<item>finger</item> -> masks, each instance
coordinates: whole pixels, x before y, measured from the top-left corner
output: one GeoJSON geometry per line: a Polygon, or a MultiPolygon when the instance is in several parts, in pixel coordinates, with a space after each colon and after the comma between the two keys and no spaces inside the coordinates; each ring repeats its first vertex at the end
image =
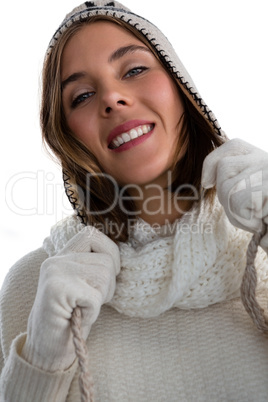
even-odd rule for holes
{"type": "MultiPolygon", "coordinates": [[[[221,146],[210,153],[205,159],[203,165],[201,183],[203,187],[207,189],[215,186],[217,177],[217,172],[219,164],[221,163],[223,158],[228,157],[240,155],[244,155],[248,154],[252,146],[243,141],[239,139],[234,139],[236,140],[231,140],[227,142],[221,146]]],[[[235,167],[235,160],[233,164],[235,167]]]]}
{"type": "Polygon", "coordinates": [[[75,253],[91,252],[108,254],[112,259],[114,266],[115,273],[118,274],[120,269],[120,255],[118,247],[108,236],[104,234],[100,231],[92,226],[87,226],[78,233],[71,239],[67,243],[58,255],[64,255],[70,253],[68,252],[75,253]]]}
{"type": "Polygon", "coordinates": [[[97,230],[94,227],[90,226],[86,226],[68,241],[64,247],[57,255],[68,254],[68,252],[90,252],[91,250],[91,244],[90,240],[94,235],[97,230]]]}
{"type": "Polygon", "coordinates": [[[94,228],[94,232],[95,233],[91,234],[90,241],[91,252],[99,253],[108,254],[111,258],[114,264],[114,268],[116,276],[119,273],[120,269],[120,254],[119,249],[116,243],[110,239],[107,235],[103,234],[102,232],[94,228]]]}
{"type": "Polygon", "coordinates": [[[93,226],[86,226],[72,238],[66,244],[59,254],[65,254],[69,251],[74,252],[105,252],[106,248],[113,247],[114,242],[111,240],[104,234],[93,226]]]}

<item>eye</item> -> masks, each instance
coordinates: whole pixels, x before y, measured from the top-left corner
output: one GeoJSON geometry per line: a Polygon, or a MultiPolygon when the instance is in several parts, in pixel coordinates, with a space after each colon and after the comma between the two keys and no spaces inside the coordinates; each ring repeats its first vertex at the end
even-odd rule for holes
{"type": "Polygon", "coordinates": [[[124,78],[128,78],[131,77],[136,76],[147,70],[148,70],[148,68],[144,66],[137,66],[139,67],[135,67],[129,70],[124,76],[124,78]]]}
{"type": "Polygon", "coordinates": [[[72,101],[71,106],[73,108],[77,107],[77,106],[93,96],[96,93],[92,92],[87,92],[80,94],[72,101]]]}

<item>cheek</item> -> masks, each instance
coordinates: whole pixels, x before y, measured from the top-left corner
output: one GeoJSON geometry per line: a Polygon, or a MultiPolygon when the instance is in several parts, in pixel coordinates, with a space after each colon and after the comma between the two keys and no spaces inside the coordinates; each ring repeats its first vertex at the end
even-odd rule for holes
{"type": "Polygon", "coordinates": [[[167,116],[173,116],[177,119],[182,113],[184,108],[175,83],[172,80],[165,72],[159,72],[151,76],[152,78],[146,87],[145,90],[148,97],[153,104],[161,108],[162,112],[167,116]]]}
{"type": "Polygon", "coordinates": [[[92,127],[92,123],[88,113],[77,113],[77,112],[67,118],[67,123],[70,129],[77,138],[87,144],[88,138],[92,137],[92,133],[90,131],[90,127],[92,127]]]}

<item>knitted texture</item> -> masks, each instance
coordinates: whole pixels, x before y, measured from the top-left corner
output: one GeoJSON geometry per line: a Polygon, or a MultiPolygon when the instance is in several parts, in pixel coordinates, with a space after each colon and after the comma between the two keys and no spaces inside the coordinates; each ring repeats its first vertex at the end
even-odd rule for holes
{"type": "MultiPolygon", "coordinates": [[[[180,394],[180,400],[212,402],[227,400],[244,401],[263,401],[268,399],[267,372],[268,368],[267,340],[257,332],[238,298],[228,302],[217,304],[206,309],[190,310],[172,309],[154,318],[145,319],[118,314],[114,308],[103,306],[101,312],[88,337],[87,344],[89,359],[89,369],[94,379],[95,402],[124,402],[177,401],[180,394]]],[[[1,311],[1,347],[5,363],[0,387],[4,401],[15,401],[26,402],[38,400],[45,402],[76,402],[80,400],[79,375],[75,365],[65,372],[48,373],[32,366],[21,358],[20,353],[25,341],[25,335],[20,333],[26,332],[28,317],[35,299],[40,265],[49,255],[42,250],[38,250],[22,259],[12,268],[3,285],[0,301],[1,311]]],[[[174,227],[162,227],[157,231],[140,220],[143,230],[137,224],[133,229],[129,246],[136,251],[161,240],[171,241],[174,227]]],[[[52,228],[51,237],[44,242],[46,249],[55,254],[57,248],[63,248],[67,238],[71,238],[81,227],[77,218],[71,217],[52,228]]],[[[238,243],[227,242],[233,251],[246,245],[241,254],[245,255],[249,235],[242,231],[235,231],[238,243]]],[[[268,277],[263,254],[259,251],[257,265],[259,282],[266,283],[268,277]]],[[[223,212],[215,199],[214,212],[218,218],[223,212]]],[[[222,240],[221,233],[214,232],[215,239],[222,240]]],[[[200,213],[207,219],[206,210],[202,207],[200,213]]],[[[170,280],[167,275],[161,286],[170,280]]],[[[244,268],[244,261],[240,261],[241,268],[241,272],[244,268]]],[[[222,245],[218,244],[216,249],[220,250],[222,245]]],[[[261,304],[266,299],[260,297],[261,304]]],[[[198,282],[202,284],[202,275],[198,282]]],[[[203,254],[200,246],[199,254],[203,254]]],[[[219,282],[223,278],[219,275],[219,282]]]]}
{"type": "MultiPolygon", "coordinates": [[[[95,402],[152,402],[175,402],[179,400],[184,401],[214,402],[231,401],[241,402],[264,401],[268,399],[268,385],[267,381],[268,363],[267,340],[254,327],[238,299],[215,305],[209,308],[197,311],[174,309],[156,318],[150,319],[130,318],[117,313],[114,309],[104,306],[96,323],[93,327],[87,342],[90,368],[94,379],[95,402]]],[[[9,389],[5,389],[6,401],[80,402],[80,392],[77,373],[73,375],[71,385],[63,380],[65,373],[58,373],[48,379],[46,373],[38,371],[19,360],[19,356],[12,348],[12,354],[6,363],[6,369],[11,375],[5,380],[9,389]],[[52,381],[59,386],[51,387],[52,381]],[[61,380],[56,377],[62,375],[61,380]]],[[[29,306],[13,293],[13,305],[8,314],[13,318],[13,327],[8,330],[24,331],[25,326],[18,327],[17,323],[18,319],[27,320],[29,306]]],[[[13,338],[5,338],[5,341],[11,342],[13,338]]],[[[32,279],[29,288],[34,284],[32,279]]]]}
{"type": "MultiPolygon", "coordinates": [[[[252,318],[255,324],[259,330],[267,335],[268,333],[268,320],[263,310],[258,303],[255,296],[257,281],[257,277],[254,263],[256,256],[262,233],[260,233],[253,236],[249,244],[247,252],[247,266],[242,280],[241,289],[241,298],[246,310],[252,318]]],[[[81,328],[81,314],[80,309],[77,308],[73,313],[72,322],[72,328],[76,352],[81,372],[80,373],[79,381],[82,399],[81,397],[82,402],[90,402],[94,400],[92,377],[88,370],[87,360],[88,358],[86,346],[82,337],[81,328]]]]}
{"type": "MultiPolygon", "coordinates": [[[[246,250],[252,234],[235,228],[229,222],[216,197],[212,205],[204,202],[196,205],[177,222],[155,229],[141,219],[133,226],[128,242],[119,244],[121,259],[121,271],[117,278],[117,284],[114,296],[110,303],[116,310],[129,316],[146,317],[157,316],[173,307],[178,307],[183,309],[202,308],[215,303],[237,297],[246,265],[246,250]]],[[[44,248],[50,256],[61,250],[69,239],[83,227],[77,218],[70,217],[53,227],[50,238],[45,239],[44,248]]],[[[257,257],[256,264],[258,270],[259,286],[267,286],[268,281],[266,253],[260,250],[257,257]]]]}

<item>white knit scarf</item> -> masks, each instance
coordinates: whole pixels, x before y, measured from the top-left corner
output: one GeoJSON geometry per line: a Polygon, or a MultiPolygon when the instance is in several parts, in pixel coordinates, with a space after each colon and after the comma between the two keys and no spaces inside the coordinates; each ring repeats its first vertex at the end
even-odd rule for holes
{"type": "MultiPolygon", "coordinates": [[[[217,199],[212,203],[202,202],[196,205],[178,221],[171,225],[166,225],[155,228],[140,219],[134,224],[127,242],[119,245],[121,257],[121,271],[117,278],[117,284],[114,296],[109,304],[118,311],[129,316],[146,317],[154,317],[173,307],[177,307],[185,309],[202,308],[212,304],[238,296],[240,285],[246,262],[246,249],[251,235],[233,227],[229,222],[217,199]]],[[[72,216],[60,222],[52,228],[50,237],[44,241],[44,248],[50,256],[54,255],[63,248],[67,241],[84,227],[76,217],[72,216]]],[[[263,257],[259,263],[264,264],[263,257]]]]}

